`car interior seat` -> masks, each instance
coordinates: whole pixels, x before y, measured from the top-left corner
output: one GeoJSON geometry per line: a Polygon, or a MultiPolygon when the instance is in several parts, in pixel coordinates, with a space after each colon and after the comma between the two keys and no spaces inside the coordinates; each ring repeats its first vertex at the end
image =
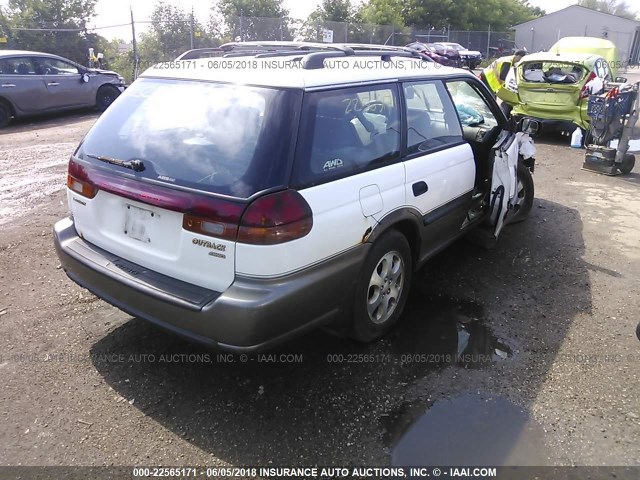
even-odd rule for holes
{"type": "Polygon", "coordinates": [[[20,63],[17,68],[17,73],[20,75],[28,75],[30,72],[29,66],[25,63],[20,63]]]}
{"type": "Polygon", "coordinates": [[[310,167],[313,174],[321,174],[328,171],[341,169],[353,166],[359,152],[363,146],[354,126],[350,121],[352,117],[347,112],[348,104],[340,97],[325,99],[319,102],[316,113],[311,152],[310,167]]]}

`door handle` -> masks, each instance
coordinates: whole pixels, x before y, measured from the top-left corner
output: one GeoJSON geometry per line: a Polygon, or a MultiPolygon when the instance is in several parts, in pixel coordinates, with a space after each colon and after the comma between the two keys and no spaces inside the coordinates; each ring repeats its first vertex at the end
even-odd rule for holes
{"type": "Polygon", "coordinates": [[[428,186],[426,182],[425,181],[421,181],[413,184],[412,187],[413,193],[415,197],[417,197],[427,192],[428,190],[428,186]]]}
{"type": "Polygon", "coordinates": [[[57,86],[60,84],[57,82],[51,82],[47,83],[47,86],[57,86]]]}
{"type": "Polygon", "coordinates": [[[13,84],[2,84],[1,87],[6,88],[14,87],[17,85],[13,84]]]}

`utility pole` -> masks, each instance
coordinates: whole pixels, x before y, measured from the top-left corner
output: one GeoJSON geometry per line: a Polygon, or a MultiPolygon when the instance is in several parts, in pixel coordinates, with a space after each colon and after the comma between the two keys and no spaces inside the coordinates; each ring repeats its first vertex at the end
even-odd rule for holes
{"type": "Polygon", "coordinates": [[[131,22],[132,32],[132,42],[134,59],[134,63],[133,80],[135,81],[138,76],[139,60],[138,53],[136,36],[135,29],[135,25],[132,8],[130,5],[131,22]]]}
{"type": "Polygon", "coordinates": [[[194,49],[194,15],[193,4],[190,16],[190,49],[194,49]]]}

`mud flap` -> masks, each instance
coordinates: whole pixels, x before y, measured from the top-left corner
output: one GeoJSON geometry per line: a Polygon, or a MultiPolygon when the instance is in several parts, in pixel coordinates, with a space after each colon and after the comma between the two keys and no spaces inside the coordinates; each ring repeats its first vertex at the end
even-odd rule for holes
{"type": "Polygon", "coordinates": [[[490,199],[490,215],[491,225],[495,225],[494,236],[497,240],[502,229],[507,222],[509,214],[513,208],[518,192],[517,166],[520,154],[524,158],[531,158],[535,153],[535,147],[529,135],[521,132],[515,134],[507,133],[500,136],[494,147],[494,160],[490,199]]]}

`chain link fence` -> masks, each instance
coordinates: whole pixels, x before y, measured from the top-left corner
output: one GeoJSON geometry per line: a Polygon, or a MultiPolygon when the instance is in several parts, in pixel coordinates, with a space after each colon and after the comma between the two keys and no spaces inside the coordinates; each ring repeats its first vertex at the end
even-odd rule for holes
{"type": "Polygon", "coordinates": [[[172,60],[185,51],[194,48],[214,47],[229,41],[306,41],[325,43],[345,43],[382,44],[400,46],[416,41],[427,42],[456,42],[471,50],[478,50],[486,57],[494,57],[512,50],[514,43],[514,32],[470,31],[454,31],[447,29],[436,29],[432,26],[418,27],[400,27],[389,25],[365,24],[347,22],[313,21],[305,19],[250,17],[246,16],[227,18],[224,24],[203,26],[188,16],[159,26],[148,20],[137,19],[133,24],[94,26],[90,28],[44,28],[40,25],[24,25],[19,28],[11,28],[5,23],[0,23],[0,49],[41,51],[56,54],[87,66],[96,66],[95,61],[89,54],[90,48],[96,53],[105,53],[98,66],[117,70],[131,82],[136,73],[157,62],[172,60]],[[105,41],[104,36],[123,39],[117,46],[105,41]],[[137,36],[134,43],[133,30],[137,36]]]}

